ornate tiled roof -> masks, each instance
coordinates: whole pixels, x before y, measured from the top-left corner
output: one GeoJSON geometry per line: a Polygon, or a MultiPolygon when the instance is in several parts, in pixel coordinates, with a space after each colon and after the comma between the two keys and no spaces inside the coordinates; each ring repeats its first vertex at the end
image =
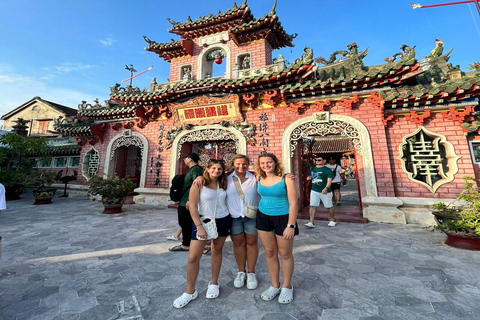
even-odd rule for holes
{"type": "Polygon", "coordinates": [[[212,78],[199,80],[183,81],[158,85],[153,92],[144,92],[130,88],[119,88],[118,86],[111,88],[111,100],[120,101],[128,105],[133,104],[141,105],[154,103],[163,104],[169,103],[195,95],[207,92],[243,93],[247,91],[258,90],[266,90],[272,87],[278,87],[279,85],[298,81],[300,77],[309,71],[313,68],[313,58],[305,56],[301,59],[298,59],[286,69],[280,71],[260,74],[242,78],[235,79],[219,78],[212,78]]]}
{"type": "Polygon", "coordinates": [[[197,33],[200,29],[204,29],[210,27],[214,27],[211,31],[218,32],[228,30],[232,25],[239,24],[252,20],[253,18],[246,0],[245,0],[243,4],[238,7],[234,1],[234,6],[224,12],[220,12],[215,15],[213,14],[205,15],[193,21],[189,16],[186,22],[182,23],[176,22],[169,19],[167,20],[173,25],[169,32],[182,36],[184,38],[194,38],[205,34],[197,33]]]}
{"type": "Polygon", "coordinates": [[[63,120],[59,121],[55,121],[54,125],[54,129],[57,131],[61,132],[65,135],[78,136],[87,136],[92,135],[91,130],[91,123],[83,121],[75,120],[71,122],[63,120]]]}
{"type": "Polygon", "coordinates": [[[292,41],[297,35],[295,34],[291,35],[286,33],[281,24],[275,11],[273,9],[270,13],[266,14],[261,18],[258,18],[236,26],[231,28],[231,33],[234,37],[234,41],[239,45],[260,39],[260,38],[265,39],[271,44],[273,50],[287,46],[294,47],[292,41]]]}
{"type": "Polygon", "coordinates": [[[396,82],[413,74],[418,67],[414,50],[410,52],[398,61],[392,61],[383,65],[367,67],[363,63],[363,58],[367,55],[368,49],[358,53],[356,50],[357,46],[355,43],[348,46],[352,52],[342,51],[337,51],[333,53],[328,61],[323,58],[317,58],[316,61],[325,65],[316,67],[314,77],[306,81],[288,84],[280,87],[282,93],[286,96],[292,96],[313,94],[327,95],[341,92],[358,90],[389,85],[396,82]],[[335,62],[336,55],[341,53],[343,58],[335,62]]]}
{"type": "Polygon", "coordinates": [[[135,116],[135,106],[125,106],[118,104],[114,104],[104,107],[91,108],[79,110],[79,116],[88,118],[103,119],[122,118],[135,116]]]}
{"type": "Polygon", "coordinates": [[[145,48],[145,50],[156,53],[157,54],[164,59],[169,62],[174,58],[180,57],[193,54],[193,40],[187,40],[175,41],[173,38],[172,41],[168,43],[158,43],[149,39],[148,37],[144,36],[144,40],[149,43],[149,47],[145,48]]]}

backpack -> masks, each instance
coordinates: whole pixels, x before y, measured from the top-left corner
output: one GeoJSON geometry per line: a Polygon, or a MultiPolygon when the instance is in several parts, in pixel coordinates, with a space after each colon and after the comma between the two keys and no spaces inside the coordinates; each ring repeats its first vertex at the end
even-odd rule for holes
{"type": "Polygon", "coordinates": [[[186,174],[178,174],[177,176],[176,174],[172,180],[172,183],[170,189],[170,199],[173,201],[177,202],[181,200],[183,195],[182,191],[185,178],[186,174]]]}

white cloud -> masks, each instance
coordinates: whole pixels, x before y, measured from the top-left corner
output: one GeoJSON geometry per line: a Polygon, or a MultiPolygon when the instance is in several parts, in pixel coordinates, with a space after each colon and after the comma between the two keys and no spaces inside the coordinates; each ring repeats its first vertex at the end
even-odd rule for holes
{"type": "Polygon", "coordinates": [[[98,40],[102,46],[107,47],[107,46],[111,46],[116,42],[118,41],[108,37],[107,38],[98,40]]]}
{"type": "MultiPolygon", "coordinates": [[[[82,73],[92,68],[92,65],[79,63],[72,63],[67,62],[57,65],[49,67],[45,67],[42,69],[48,72],[52,72],[54,74],[63,74],[75,72],[79,72],[82,73]]],[[[53,75],[48,75],[45,77],[50,77],[53,75]]]]}

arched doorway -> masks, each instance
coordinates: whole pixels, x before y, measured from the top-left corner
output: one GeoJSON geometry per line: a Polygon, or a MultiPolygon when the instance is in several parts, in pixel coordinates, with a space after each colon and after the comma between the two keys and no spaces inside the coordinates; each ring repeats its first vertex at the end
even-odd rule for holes
{"type": "Polygon", "coordinates": [[[176,165],[171,166],[170,177],[170,182],[176,174],[183,173],[187,170],[181,158],[190,152],[194,152],[200,154],[200,165],[205,166],[210,158],[224,159],[227,163],[236,153],[246,154],[246,142],[245,138],[241,132],[231,127],[226,128],[220,125],[210,125],[206,126],[200,126],[196,127],[192,130],[185,131],[179,134],[175,139],[172,145],[172,154],[171,163],[176,165]]]}
{"type": "Polygon", "coordinates": [[[128,176],[135,183],[135,187],[145,188],[145,179],[147,163],[148,145],[147,139],[139,133],[126,130],[111,139],[107,149],[107,159],[104,172],[108,175],[116,174],[120,177],[124,177],[128,176]]]}
{"type": "Polygon", "coordinates": [[[302,201],[308,191],[302,183],[304,181],[305,170],[309,171],[310,159],[312,154],[317,152],[329,155],[334,155],[340,163],[342,154],[349,154],[354,156],[359,200],[364,196],[377,196],[377,192],[373,159],[369,134],[367,128],[359,121],[350,117],[339,115],[330,114],[327,112],[322,112],[298,120],[289,125],[285,130],[282,141],[283,147],[283,162],[287,171],[292,172],[299,176],[299,187],[302,192],[301,196],[302,201]],[[334,139],[345,142],[347,150],[349,142],[353,148],[350,152],[334,149],[329,152],[324,143],[330,142],[334,139]],[[316,144],[317,150],[313,148],[316,144]]]}

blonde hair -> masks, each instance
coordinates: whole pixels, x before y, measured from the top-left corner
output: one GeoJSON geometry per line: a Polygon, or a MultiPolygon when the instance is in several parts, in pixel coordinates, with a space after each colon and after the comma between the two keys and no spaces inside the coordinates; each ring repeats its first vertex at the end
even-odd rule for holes
{"type": "Polygon", "coordinates": [[[234,165],[235,160],[242,159],[246,161],[249,166],[251,162],[249,157],[245,155],[241,154],[236,154],[236,155],[232,157],[232,158],[229,162],[229,168],[232,169],[234,165]]]}
{"type": "Polygon", "coordinates": [[[260,154],[257,161],[255,170],[256,172],[257,177],[260,177],[260,179],[265,179],[266,175],[264,171],[260,168],[260,160],[261,158],[270,157],[275,163],[275,170],[274,172],[276,176],[283,176],[284,172],[284,170],[283,166],[279,161],[277,157],[277,156],[272,153],[262,153],[264,154],[260,154]]]}
{"type": "Polygon", "coordinates": [[[203,173],[203,177],[205,181],[205,185],[210,184],[212,181],[209,174],[208,169],[212,167],[212,166],[219,163],[223,170],[222,174],[218,177],[219,187],[225,190],[226,190],[227,186],[227,180],[225,172],[225,166],[223,160],[211,159],[205,168],[203,173]]]}

